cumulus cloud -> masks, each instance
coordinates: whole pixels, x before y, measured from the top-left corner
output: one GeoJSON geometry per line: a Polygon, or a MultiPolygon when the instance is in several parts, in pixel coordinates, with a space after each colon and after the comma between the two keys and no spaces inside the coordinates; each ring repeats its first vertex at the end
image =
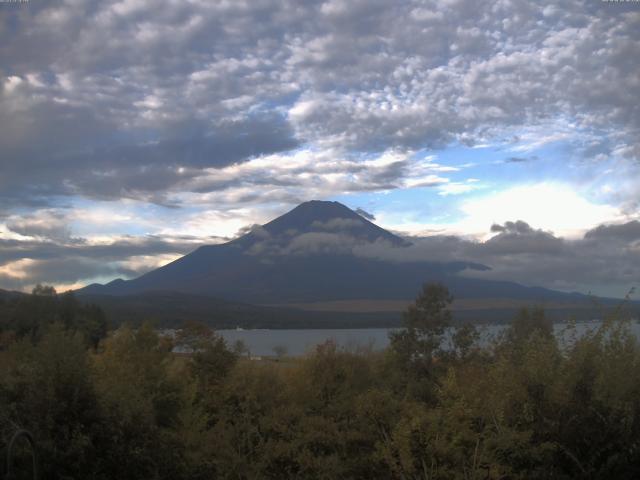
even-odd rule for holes
{"type": "MultiPolygon", "coordinates": [[[[633,106],[640,93],[635,66],[630,60],[640,43],[638,10],[577,0],[533,5],[526,2],[417,1],[387,2],[265,2],[176,2],[148,5],[120,1],[46,2],[2,10],[3,22],[17,26],[0,30],[0,56],[3,65],[0,93],[0,145],[4,156],[0,165],[3,199],[23,204],[59,195],[80,195],[115,199],[125,197],[168,203],[168,193],[242,187],[239,178],[223,184],[192,181],[209,175],[207,171],[311,144],[316,151],[339,151],[344,162],[365,153],[442,147],[454,141],[470,144],[501,136],[512,126],[554,125],[573,119],[567,135],[581,136],[596,130],[604,134],[584,141],[581,147],[587,153],[639,158],[638,133],[640,117],[633,106]]],[[[392,178],[377,177],[376,188],[393,188],[407,171],[387,169],[392,178]]],[[[272,187],[279,185],[279,175],[262,176],[259,181],[272,187]]],[[[440,180],[434,175],[408,185],[436,185],[440,180]]],[[[279,174],[278,156],[272,156],[272,166],[279,174]]],[[[552,141],[556,134],[528,142],[552,141]]],[[[354,181],[363,190],[368,178],[354,181]]]]}

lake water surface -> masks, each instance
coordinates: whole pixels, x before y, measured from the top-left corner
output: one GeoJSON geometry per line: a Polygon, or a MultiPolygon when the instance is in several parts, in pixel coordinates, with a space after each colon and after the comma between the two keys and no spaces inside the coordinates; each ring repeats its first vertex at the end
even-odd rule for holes
{"type": "MultiPolygon", "coordinates": [[[[278,347],[284,347],[287,355],[298,356],[310,352],[317,345],[333,339],[339,347],[352,349],[363,347],[370,347],[377,351],[386,348],[389,343],[388,333],[395,329],[387,328],[369,328],[367,329],[266,329],[244,330],[218,330],[217,332],[223,336],[231,348],[237,340],[242,340],[248,347],[253,356],[271,356],[275,354],[274,350],[278,347]]],[[[478,327],[481,333],[481,343],[487,344],[494,337],[506,328],[506,325],[483,325],[478,327]]],[[[575,331],[578,336],[601,325],[599,321],[577,323],[575,331]]],[[[562,339],[567,340],[571,337],[566,331],[566,324],[554,324],[556,335],[562,339]]],[[[634,320],[630,325],[631,330],[637,338],[640,338],[640,324],[634,320]]]]}

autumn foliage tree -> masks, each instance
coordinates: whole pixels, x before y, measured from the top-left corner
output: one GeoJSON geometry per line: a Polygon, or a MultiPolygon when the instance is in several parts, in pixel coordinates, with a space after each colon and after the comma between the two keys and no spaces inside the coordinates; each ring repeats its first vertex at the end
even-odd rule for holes
{"type": "Polygon", "coordinates": [[[540,309],[522,310],[496,339],[481,338],[481,332],[472,325],[451,326],[451,296],[443,285],[426,285],[405,315],[405,328],[392,334],[390,347],[384,351],[352,350],[327,341],[303,357],[257,362],[229,350],[223,338],[202,324],[186,324],[173,340],[162,337],[148,322],[137,328],[124,325],[99,340],[97,349],[88,338],[73,300],[45,290],[20,306],[21,315],[29,311],[43,323],[29,321],[0,351],[0,451],[16,428],[28,428],[36,438],[42,479],[112,479],[365,479],[640,479],[640,348],[628,322],[618,310],[590,329],[569,322],[560,334],[540,309]],[[177,344],[190,345],[190,353],[177,355],[171,348],[177,344]]]}

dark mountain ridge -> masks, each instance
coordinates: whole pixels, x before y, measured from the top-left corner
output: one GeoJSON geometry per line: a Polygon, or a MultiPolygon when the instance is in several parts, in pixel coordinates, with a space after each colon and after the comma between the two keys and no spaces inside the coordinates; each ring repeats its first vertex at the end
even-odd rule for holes
{"type": "Polygon", "coordinates": [[[540,287],[528,287],[512,282],[470,278],[459,275],[464,269],[485,270],[487,266],[465,261],[449,262],[395,262],[353,255],[354,246],[375,243],[391,248],[401,248],[411,245],[408,241],[381,228],[338,202],[310,201],[302,204],[287,213],[239,238],[224,244],[203,246],[177,260],[132,280],[117,279],[105,285],[92,284],[77,292],[82,295],[136,295],[152,291],[169,291],[200,296],[211,296],[229,301],[253,304],[280,304],[358,299],[413,299],[424,282],[440,281],[448,286],[455,298],[474,299],[500,298],[521,300],[536,303],[553,301],[562,302],[586,301],[587,297],[577,293],[564,293],[540,287]]]}

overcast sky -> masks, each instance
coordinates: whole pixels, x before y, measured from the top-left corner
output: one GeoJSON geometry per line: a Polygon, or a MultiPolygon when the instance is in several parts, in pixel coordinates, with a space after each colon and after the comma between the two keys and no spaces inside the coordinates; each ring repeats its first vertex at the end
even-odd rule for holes
{"type": "Polygon", "coordinates": [[[130,278],[169,261],[204,243],[223,242],[251,224],[263,223],[308,199],[336,200],[371,214],[382,227],[428,239],[416,241],[411,256],[426,257],[459,255],[491,266],[493,271],[472,273],[571,290],[588,290],[619,296],[640,279],[640,36],[639,2],[498,0],[380,1],[161,0],[33,1],[0,4],[0,288],[28,289],[37,282],[51,283],[62,289],[117,277],[130,278]]]}

